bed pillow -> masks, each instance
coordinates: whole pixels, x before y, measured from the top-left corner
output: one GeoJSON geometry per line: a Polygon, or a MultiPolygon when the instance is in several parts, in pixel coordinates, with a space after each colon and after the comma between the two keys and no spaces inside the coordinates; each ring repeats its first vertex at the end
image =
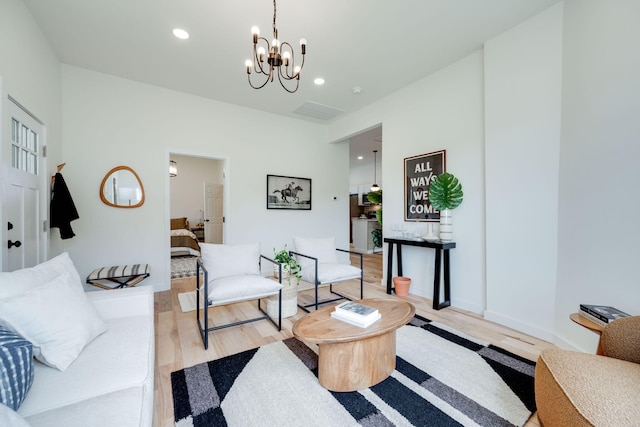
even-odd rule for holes
{"type": "Polygon", "coordinates": [[[70,273],[78,288],[82,290],[82,283],[78,272],[68,254],[66,252],[36,266],[10,272],[4,272],[0,273],[0,300],[18,296],[32,289],[52,280],[65,272],[70,273]]]}
{"type": "MultiPolygon", "coordinates": [[[[314,238],[292,237],[293,243],[294,251],[303,254],[317,258],[319,264],[328,263],[338,263],[335,241],[335,238],[314,238]]],[[[305,257],[296,256],[297,260],[301,265],[304,271],[305,267],[309,268],[314,265],[314,261],[305,257]]]]}
{"type": "Polygon", "coordinates": [[[188,229],[188,220],[185,216],[180,218],[172,218],[170,221],[170,228],[171,230],[184,229],[188,229]]]}
{"type": "Polygon", "coordinates": [[[260,270],[259,264],[260,256],[260,243],[251,244],[231,245],[213,244],[201,243],[201,254],[203,263],[208,272],[210,282],[219,278],[246,275],[260,275],[260,270]]]}
{"type": "Polygon", "coordinates": [[[78,356],[84,347],[95,338],[107,330],[106,325],[87,298],[71,273],[66,272],[54,279],[17,297],[0,301],[0,320],[33,344],[35,357],[42,362],[61,371],[65,370],[78,356]]]}
{"type": "Polygon", "coordinates": [[[17,410],[25,398],[32,385],[34,377],[33,352],[33,347],[31,343],[16,333],[0,326],[0,391],[0,402],[13,410],[17,410]]]}

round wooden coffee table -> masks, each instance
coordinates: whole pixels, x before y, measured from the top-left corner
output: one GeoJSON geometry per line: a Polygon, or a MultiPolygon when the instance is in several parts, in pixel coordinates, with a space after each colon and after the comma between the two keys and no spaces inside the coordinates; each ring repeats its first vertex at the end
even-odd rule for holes
{"type": "Polygon", "coordinates": [[[318,366],[318,378],[321,385],[331,391],[344,392],[365,389],[386,379],[396,367],[396,330],[410,321],[415,314],[415,307],[407,301],[391,299],[366,299],[355,302],[377,308],[382,318],[365,329],[330,317],[335,307],[327,307],[308,314],[294,324],[293,331],[294,336],[301,340],[319,345],[318,366]]]}

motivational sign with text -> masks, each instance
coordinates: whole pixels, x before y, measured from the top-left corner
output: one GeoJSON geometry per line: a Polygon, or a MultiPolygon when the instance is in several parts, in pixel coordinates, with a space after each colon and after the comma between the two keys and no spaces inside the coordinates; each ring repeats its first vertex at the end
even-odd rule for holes
{"type": "Polygon", "coordinates": [[[410,221],[439,221],[439,212],[432,207],[428,197],[430,184],[436,176],[445,172],[446,170],[445,156],[446,150],[434,152],[412,157],[405,158],[405,220],[410,221]]]}

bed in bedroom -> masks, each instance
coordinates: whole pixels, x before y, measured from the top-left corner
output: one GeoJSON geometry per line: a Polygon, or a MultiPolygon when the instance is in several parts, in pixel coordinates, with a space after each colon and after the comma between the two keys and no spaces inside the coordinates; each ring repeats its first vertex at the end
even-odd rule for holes
{"type": "Polygon", "coordinates": [[[171,257],[194,256],[200,256],[200,247],[196,236],[189,228],[189,223],[187,218],[171,218],[171,257]]]}

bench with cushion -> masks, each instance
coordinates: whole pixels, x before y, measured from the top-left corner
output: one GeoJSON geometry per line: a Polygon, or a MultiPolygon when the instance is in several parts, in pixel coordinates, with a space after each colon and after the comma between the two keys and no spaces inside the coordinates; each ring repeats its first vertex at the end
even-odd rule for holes
{"type": "Polygon", "coordinates": [[[147,264],[132,264],[130,265],[104,267],[98,268],[92,271],[88,276],[86,280],[87,283],[104,289],[115,289],[119,288],[132,287],[139,283],[150,275],[150,266],[147,264]],[[103,281],[109,282],[107,285],[103,281]]]}

